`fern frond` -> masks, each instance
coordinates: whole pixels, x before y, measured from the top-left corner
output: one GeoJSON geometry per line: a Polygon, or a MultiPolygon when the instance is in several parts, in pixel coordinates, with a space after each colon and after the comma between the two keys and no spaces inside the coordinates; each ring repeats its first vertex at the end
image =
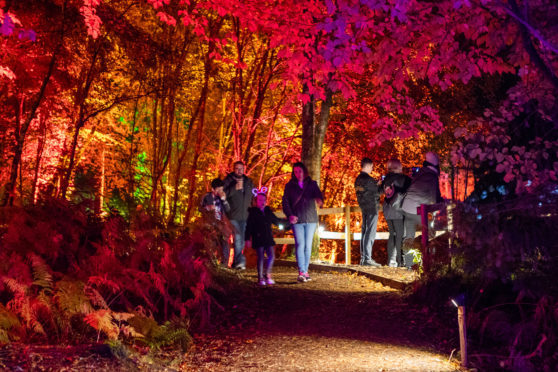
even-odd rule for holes
{"type": "Polygon", "coordinates": [[[34,279],[33,284],[43,288],[52,288],[52,280],[51,269],[41,257],[33,253],[28,254],[28,258],[32,266],[33,278],[34,279]]]}
{"type": "Polygon", "coordinates": [[[0,328],[0,345],[10,343],[11,340],[10,340],[8,332],[5,330],[0,328]]]}
{"type": "Polygon", "coordinates": [[[122,325],[121,328],[122,334],[127,337],[131,337],[135,339],[142,339],[146,337],[142,334],[136,331],[134,327],[127,325],[122,325]]]}
{"type": "Polygon", "coordinates": [[[162,326],[158,327],[157,333],[151,338],[151,346],[157,349],[162,348],[160,347],[175,345],[180,346],[183,350],[187,350],[190,345],[191,345],[192,339],[186,327],[179,326],[170,322],[166,322],[162,326]]]}
{"type": "Polygon", "coordinates": [[[99,291],[98,291],[94,288],[89,285],[85,287],[85,293],[93,305],[96,306],[100,307],[104,309],[108,309],[109,307],[107,303],[99,291]]]}
{"type": "Polygon", "coordinates": [[[22,325],[21,324],[17,316],[14,314],[1,304],[0,305],[0,330],[4,330],[8,331],[14,327],[19,327],[22,325]]]}
{"type": "Polygon", "coordinates": [[[107,287],[111,292],[115,294],[121,290],[121,286],[117,283],[114,281],[109,279],[105,276],[91,276],[88,280],[88,285],[94,285],[98,287],[107,287]]]}
{"type": "Polygon", "coordinates": [[[24,295],[16,295],[8,304],[8,309],[10,309],[23,319],[26,328],[36,333],[41,335],[46,336],[46,333],[42,325],[37,316],[36,307],[37,301],[28,296],[24,295]]]}
{"type": "Polygon", "coordinates": [[[54,299],[61,311],[66,313],[70,316],[76,314],[87,314],[93,311],[93,308],[89,299],[84,290],[85,286],[83,282],[66,278],[56,283],[55,290],[54,299]]]}
{"type": "Polygon", "coordinates": [[[119,333],[119,329],[118,325],[114,323],[111,310],[102,309],[91,312],[84,317],[85,322],[95,329],[99,331],[104,333],[109,339],[114,340],[118,338],[119,333]]]}
{"type": "Polygon", "coordinates": [[[29,287],[25,284],[20,282],[14,278],[3,276],[1,280],[11,292],[15,295],[26,295],[28,291],[29,287]]]}

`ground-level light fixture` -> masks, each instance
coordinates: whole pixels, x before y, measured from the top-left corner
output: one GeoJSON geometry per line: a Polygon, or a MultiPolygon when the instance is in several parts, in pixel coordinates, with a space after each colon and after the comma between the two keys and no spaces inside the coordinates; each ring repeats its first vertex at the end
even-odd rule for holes
{"type": "Polygon", "coordinates": [[[461,366],[466,369],[467,365],[467,338],[466,329],[465,306],[465,294],[460,294],[451,299],[452,304],[458,309],[458,319],[460,342],[461,366]]]}

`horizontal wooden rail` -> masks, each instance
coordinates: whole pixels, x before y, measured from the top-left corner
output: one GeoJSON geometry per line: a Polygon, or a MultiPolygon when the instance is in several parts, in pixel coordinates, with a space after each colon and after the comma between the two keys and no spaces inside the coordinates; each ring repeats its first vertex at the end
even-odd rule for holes
{"type": "MultiPolygon", "coordinates": [[[[340,214],[344,214],[345,212],[345,207],[334,207],[332,208],[319,208],[317,211],[319,216],[323,215],[340,214]]],[[[356,206],[351,206],[350,208],[350,212],[352,213],[357,212],[361,212],[361,211],[360,207],[356,206]]],[[[286,218],[286,216],[282,211],[278,211],[274,213],[280,218],[286,218]]],[[[382,211],[381,206],[379,206],[379,211],[382,211]]]]}
{"type": "MultiPolygon", "coordinates": [[[[345,232],[338,232],[322,231],[318,233],[319,239],[345,240],[345,232]]],[[[280,238],[274,238],[277,245],[284,244],[295,244],[294,238],[290,237],[284,237],[280,238]]],[[[375,240],[387,240],[389,236],[389,232],[377,232],[375,240]]],[[[360,241],[361,237],[361,233],[352,233],[352,240],[360,241]]],[[[417,231],[415,237],[421,236],[421,233],[417,231]]],[[[437,232],[437,236],[442,234],[444,232],[437,232]]]]}
{"type": "MultiPolygon", "coordinates": [[[[361,212],[360,206],[346,206],[342,207],[324,208],[317,209],[318,215],[345,214],[345,232],[318,231],[318,235],[320,239],[345,240],[345,258],[346,264],[350,264],[351,252],[351,240],[361,240],[361,233],[352,233],[350,230],[350,213],[361,212]]],[[[429,261],[429,253],[427,248],[428,244],[428,213],[445,208],[445,203],[430,205],[422,205],[417,210],[421,216],[423,228],[421,232],[416,232],[415,237],[422,235],[423,259],[429,261]]],[[[276,244],[295,244],[294,237],[275,238],[276,244]]],[[[389,232],[377,232],[375,240],[387,240],[389,236],[389,232]]],[[[277,211],[276,215],[281,218],[286,218],[285,214],[281,211],[277,211]]],[[[381,205],[378,205],[378,212],[382,211],[381,205]]],[[[437,230],[436,237],[443,233],[437,230]]]]}

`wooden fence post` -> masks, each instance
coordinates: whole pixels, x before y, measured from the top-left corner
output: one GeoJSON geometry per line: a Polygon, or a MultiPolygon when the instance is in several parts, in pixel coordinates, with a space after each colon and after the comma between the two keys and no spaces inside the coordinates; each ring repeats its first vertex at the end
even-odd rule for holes
{"type": "Polygon", "coordinates": [[[465,306],[458,306],[458,321],[460,340],[461,363],[461,367],[466,368],[468,363],[467,348],[467,340],[466,325],[465,310],[465,306]]]}
{"type": "Polygon", "coordinates": [[[423,246],[422,258],[424,271],[427,272],[429,268],[430,264],[430,257],[428,243],[428,212],[427,205],[422,205],[418,206],[418,211],[421,216],[422,234],[421,238],[422,248],[423,246]]]}
{"type": "Polygon", "coordinates": [[[456,205],[452,202],[447,207],[447,217],[448,239],[448,252],[449,266],[451,269],[452,263],[452,259],[451,257],[453,249],[454,240],[453,236],[454,232],[454,209],[456,205]]]}
{"type": "Polygon", "coordinates": [[[350,215],[351,211],[350,210],[350,205],[346,205],[345,208],[345,261],[346,265],[351,265],[351,242],[350,215]]]}

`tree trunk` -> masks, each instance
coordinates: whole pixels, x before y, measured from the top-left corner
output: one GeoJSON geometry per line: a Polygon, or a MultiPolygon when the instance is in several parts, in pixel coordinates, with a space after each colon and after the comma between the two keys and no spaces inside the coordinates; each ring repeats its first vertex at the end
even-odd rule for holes
{"type": "MultiPolygon", "coordinates": [[[[308,169],[311,178],[320,184],[322,152],[322,149],[325,138],[326,131],[329,123],[330,111],[333,104],[333,94],[330,90],[326,90],[326,101],[322,101],[318,119],[315,118],[315,111],[316,101],[314,96],[310,96],[310,100],[303,106],[302,119],[302,146],[301,159],[308,169]]],[[[307,87],[303,88],[307,91],[307,87]]]]}
{"type": "Polygon", "coordinates": [[[43,115],[40,120],[40,136],[38,139],[37,150],[35,162],[35,167],[31,194],[32,196],[32,204],[35,205],[37,200],[38,194],[38,180],[40,171],[40,167],[45,144],[46,142],[46,117],[43,115]]]}
{"type": "Polygon", "coordinates": [[[11,167],[9,179],[6,189],[6,194],[2,203],[3,206],[13,204],[17,181],[18,169],[20,165],[23,148],[24,143],[28,129],[37,112],[37,110],[41,103],[44,97],[46,88],[52,75],[57,57],[57,48],[53,54],[50,61],[46,76],[44,78],[37,96],[31,107],[29,115],[21,127],[19,127],[19,123],[23,114],[22,109],[23,101],[18,109],[18,113],[16,115],[19,129],[15,131],[16,146],[14,152],[14,156],[11,167]]]}
{"type": "Polygon", "coordinates": [[[206,105],[209,87],[209,80],[211,72],[211,59],[209,55],[213,48],[209,48],[209,51],[205,61],[204,84],[200,97],[199,116],[199,124],[197,130],[196,144],[191,167],[188,177],[189,186],[188,201],[185,217],[185,221],[189,221],[192,211],[194,203],[194,197],[196,182],[195,177],[198,165],[198,161],[201,151],[201,144],[203,137],[204,122],[205,116],[206,105]]]}

